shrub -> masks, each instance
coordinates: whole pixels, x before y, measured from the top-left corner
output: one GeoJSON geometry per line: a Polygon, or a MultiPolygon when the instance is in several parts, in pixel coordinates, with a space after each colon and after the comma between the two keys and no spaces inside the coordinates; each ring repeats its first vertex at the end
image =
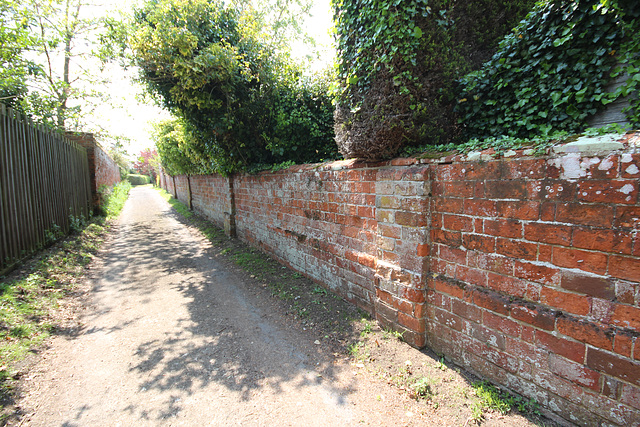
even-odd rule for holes
{"type": "Polygon", "coordinates": [[[133,51],[148,91],[179,119],[177,134],[164,138],[163,147],[157,146],[166,172],[220,173],[226,174],[245,169],[253,165],[278,163],[289,160],[309,162],[321,159],[335,151],[331,123],[332,105],[322,84],[304,80],[300,69],[292,63],[287,55],[275,49],[258,27],[259,18],[247,11],[243,11],[220,1],[197,0],[186,2],[175,0],[150,0],[136,13],[135,30],[132,36],[133,51]]]}
{"type": "Polygon", "coordinates": [[[128,182],[133,186],[141,185],[145,185],[150,183],[150,177],[146,175],[134,174],[129,174],[127,178],[128,182]]]}

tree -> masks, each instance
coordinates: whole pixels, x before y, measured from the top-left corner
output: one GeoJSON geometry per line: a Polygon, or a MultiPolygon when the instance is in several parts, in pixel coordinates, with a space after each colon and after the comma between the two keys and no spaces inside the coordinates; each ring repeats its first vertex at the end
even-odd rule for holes
{"type": "Polygon", "coordinates": [[[27,93],[26,81],[29,75],[34,72],[35,64],[24,58],[24,52],[32,49],[36,42],[29,30],[30,14],[28,10],[18,3],[12,1],[0,0],[0,102],[12,108],[20,110],[20,102],[27,93]]]}
{"type": "Polygon", "coordinates": [[[141,152],[136,162],[133,167],[140,174],[150,176],[153,182],[155,183],[159,164],[158,154],[155,149],[152,150],[147,148],[141,152]]]}
{"type": "Polygon", "coordinates": [[[36,121],[67,130],[79,130],[82,126],[81,105],[94,105],[105,99],[99,89],[106,81],[100,74],[105,62],[112,58],[113,48],[107,44],[113,40],[103,35],[111,28],[108,24],[114,22],[112,18],[93,16],[100,12],[95,5],[81,0],[22,0],[14,1],[0,0],[0,90],[5,94],[1,96],[14,107],[29,115],[36,121]]]}
{"type": "Polygon", "coordinates": [[[136,65],[141,68],[141,79],[146,83],[148,91],[181,121],[181,126],[191,138],[186,142],[191,147],[178,150],[191,159],[199,173],[229,173],[256,165],[276,163],[292,159],[287,155],[297,150],[300,142],[281,138],[287,131],[276,129],[291,118],[286,114],[278,114],[290,108],[304,109],[305,113],[295,124],[298,133],[304,135],[323,134],[313,140],[310,149],[299,150],[311,156],[296,156],[296,160],[315,161],[327,157],[334,146],[330,122],[327,127],[326,110],[333,110],[326,94],[303,83],[301,71],[291,62],[286,53],[275,48],[267,42],[260,26],[260,19],[249,10],[242,10],[219,1],[194,0],[189,2],[174,0],[151,0],[136,12],[135,28],[131,36],[131,44],[136,65]]]}

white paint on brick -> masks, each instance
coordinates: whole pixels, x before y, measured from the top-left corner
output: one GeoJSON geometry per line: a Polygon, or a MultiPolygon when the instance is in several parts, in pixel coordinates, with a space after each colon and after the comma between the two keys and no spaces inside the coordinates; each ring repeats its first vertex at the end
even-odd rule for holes
{"type": "Polygon", "coordinates": [[[631,184],[627,184],[618,190],[618,191],[624,194],[629,195],[634,189],[633,185],[631,184]]]}
{"type": "Polygon", "coordinates": [[[604,171],[609,170],[614,167],[614,164],[610,155],[609,157],[608,157],[602,161],[598,167],[599,170],[603,170],[604,171]]]}
{"type": "Polygon", "coordinates": [[[640,171],[638,168],[635,164],[631,164],[625,171],[625,172],[631,175],[638,174],[640,171]]]}
{"type": "Polygon", "coordinates": [[[588,176],[587,169],[590,165],[589,162],[581,162],[581,156],[577,153],[570,153],[568,155],[548,160],[548,164],[562,170],[561,171],[560,179],[566,179],[571,180],[588,176]]]}
{"type": "Polygon", "coordinates": [[[627,153],[624,153],[621,157],[621,162],[624,163],[628,163],[632,162],[633,158],[631,154],[627,153]]]}

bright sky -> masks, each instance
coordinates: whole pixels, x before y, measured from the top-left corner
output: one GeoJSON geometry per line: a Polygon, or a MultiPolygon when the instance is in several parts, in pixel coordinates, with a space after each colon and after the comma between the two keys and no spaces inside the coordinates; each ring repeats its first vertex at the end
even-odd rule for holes
{"type": "MultiPolygon", "coordinates": [[[[142,88],[133,82],[136,70],[124,70],[114,64],[106,71],[112,83],[107,87],[106,92],[111,96],[111,101],[95,110],[92,121],[98,123],[112,135],[121,135],[131,138],[131,143],[127,150],[134,160],[144,148],[153,148],[153,143],[150,137],[151,122],[171,117],[168,113],[157,106],[146,104],[137,100],[138,95],[142,93],[142,88]]],[[[316,0],[311,12],[312,16],[307,19],[304,26],[309,35],[315,39],[321,59],[310,65],[311,68],[320,69],[333,61],[333,55],[332,38],[330,34],[332,23],[330,0],[316,0]]],[[[309,49],[301,42],[291,47],[295,57],[304,58],[310,54],[309,49]]],[[[122,5],[121,0],[118,5],[122,5]]]]}

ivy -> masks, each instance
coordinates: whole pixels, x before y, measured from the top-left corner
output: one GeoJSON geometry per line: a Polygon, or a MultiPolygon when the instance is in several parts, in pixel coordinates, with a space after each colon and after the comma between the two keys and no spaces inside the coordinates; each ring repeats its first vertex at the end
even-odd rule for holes
{"type": "Polygon", "coordinates": [[[454,81],[481,64],[480,58],[487,60],[495,42],[529,11],[535,1],[529,0],[334,0],[333,5],[337,36],[338,64],[338,81],[334,91],[336,106],[336,137],[341,153],[348,157],[359,157],[372,160],[393,156],[401,147],[444,142],[454,139],[459,135],[453,109],[455,102],[454,81]]]}
{"type": "MultiPolygon", "coordinates": [[[[481,138],[500,135],[519,137],[532,137],[538,135],[548,135],[555,131],[580,132],[586,128],[588,118],[616,99],[629,95],[636,91],[640,82],[640,68],[637,6],[632,1],[625,4],[604,0],[556,1],[540,3],[513,32],[501,41],[498,52],[478,71],[470,73],[463,78],[457,108],[467,136],[481,138]],[[612,78],[626,73],[629,77],[625,83],[613,93],[607,93],[606,85],[612,78]]],[[[627,112],[630,123],[638,126],[640,107],[636,96],[627,112]]]]}

